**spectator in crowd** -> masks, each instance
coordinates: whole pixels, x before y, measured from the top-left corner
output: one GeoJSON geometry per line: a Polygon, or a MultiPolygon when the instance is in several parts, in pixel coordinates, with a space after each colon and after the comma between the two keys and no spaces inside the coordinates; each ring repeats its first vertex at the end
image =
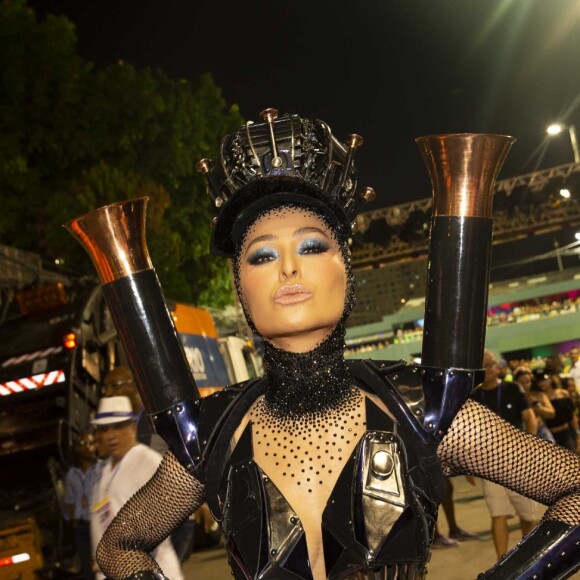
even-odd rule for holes
{"type": "Polygon", "coordinates": [[[576,452],[577,444],[578,420],[574,413],[574,405],[567,390],[560,388],[553,378],[545,372],[545,369],[534,369],[535,387],[547,395],[555,410],[555,416],[546,420],[546,425],[554,437],[556,443],[572,451],[576,452]]]}
{"type": "MultiPolygon", "coordinates": [[[[131,404],[136,417],[137,429],[137,440],[163,455],[167,450],[167,444],[152,428],[144,411],[144,407],[131,371],[127,366],[119,366],[109,371],[103,383],[102,392],[104,396],[126,396],[131,400],[131,404]]],[[[181,563],[185,561],[191,554],[194,542],[195,524],[194,517],[187,519],[175,529],[171,535],[171,540],[181,563]]]]}
{"type": "Polygon", "coordinates": [[[537,320],[546,317],[552,317],[566,314],[577,311],[576,304],[567,298],[562,301],[556,300],[549,303],[539,303],[535,300],[534,303],[520,303],[507,310],[500,309],[496,307],[490,309],[487,319],[489,325],[493,325],[524,322],[532,320],[537,320]]]}
{"type": "Polygon", "coordinates": [[[560,355],[556,354],[554,355],[550,355],[546,358],[545,363],[545,370],[547,374],[554,375],[558,375],[563,372],[564,366],[560,355]]]}
{"type": "MultiPolygon", "coordinates": [[[[446,518],[449,530],[448,536],[443,535],[439,529],[438,524],[436,524],[432,548],[442,548],[459,546],[459,542],[477,539],[477,536],[459,527],[456,520],[455,513],[455,507],[453,499],[453,485],[450,478],[445,478],[445,495],[441,504],[446,518]]],[[[475,485],[475,478],[472,476],[465,476],[467,481],[472,485],[475,485]]]]}
{"type": "Polygon", "coordinates": [[[548,396],[540,390],[533,388],[532,371],[527,367],[519,367],[514,374],[515,381],[520,385],[536,417],[537,423],[537,430],[536,434],[540,437],[549,441],[555,442],[553,435],[547,427],[544,420],[555,416],[555,411],[548,396]]]}
{"type": "Polygon", "coordinates": [[[154,431],[150,425],[145,413],[142,401],[130,370],[127,366],[119,366],[109,371],[104,380],[102,388],[102,395],[107,397],[112,396],[126,396],[130,399],[132,407],[136,417],[137,429],[137,440],[162,454],[167,450],[167,446],[163,439],[158,435],[154,431]]]}
{"type": "Polygon", "coordinates": [[[522,364],[519,359],[511,359],[508,361],[509,371],[513,378],[513,376],[516,371],[522,364]]]}
{"type": "Polygon", "coordinates": [[[576,385],[576,389],[580,392],[580,359],[579,361],[580,350],[577,346],[570,348],[569,354],[570,362],[570,366],[567,372],[574,380],[576,385]]]}
{"type": "Polygon", "coordinates": [[[500,358],[498,362],[499,368],[499,377],[502,381],[506,381],[513,382],[513,377],[511,371],[507,362],[504,358],[500,358]]]}
{"type": "Polygon", "coordinates": [[[92,557],[90,533],[90,504],[92,489],[95,481],[96,465],[95,442],[93,434],[85,431],[74,444],[75,464],[68,469],[65,479],[65,495],[64,500],[66,516],[73,527],[75,545],[80,564],[81,573],[84,580],[92,580],[94,576],[92,570],[92,557]]]}
{"type": "MultiPolygon", "coordinates": [[[[527,432],[536,434],[537,428],[537,422],[534,414],[525,396],[517,384],[500,380],[500,368],[496,358],[491,350],[487,349],[484,352],[483,364],[485,371],[485,381],[474,390],[472,398],[487,407],[519,429],[524,425],[527,432]]],[[[509,535],[507,518],[512,515],[512,506],[519,516],[522,535],[526,535],[534,528],[536,518],[535,511],[536,505],[534,501],[489,481],[483,479],[483,492],[492,520],[492,535],[498,559],[507,552],[509,535]]]]}
{"type": "MultiPolygon", "coordinates": [[[[94,476],[93,489],[96,482],[100,480],[101,474],[106,460],[110,455],[110,450],[101,431],[96,430],[94,431],[95,453],[96,460],[94,468],[94,476]]],[[[91,540],[92,549],[91,550],[92,566],[94,570],[94,547],[91,540]]],[[[92,502],[92,496],[91,499],[91,504],[92,502]]]]}
{"type": "Polygon", "coordinates": [[[576,387],[576,384],[574,380],[569,374],[563,373],[561,376],[563,386],[568,392],[574,404],[575,413],[576,417],[580,420],[580,393],[576,387]]]}
{"type": "MultiPolygon", "coordinates": [[[[151,448],[137,441],[136,417],[129,398],[125,396],[102,397],[93,423],[108,447],[110,455],[104,462],[99,479],[95,484],[92,500],[91,525],[91,538],[94,554],[99,541],[114,517],[127,500],[137,492],[153,475],[161,462],[162,456],[151,448]]],[[[171,580],[183,580],[179,561],[170,540],[166,539],[153,550],[153,555],[171,580]]],[[[97,567],[98,579],[105,578],[97,567]]]]}
{"type": "Polygon", "coordinates": [[[95,454],[96,458],[95,469],[94,482],[98,481],[101,472],[105,461],[110,455],[110,451],[106,442],[103,436],[99,431],[95,430],[94,434],[95,448],[95,454]]]}

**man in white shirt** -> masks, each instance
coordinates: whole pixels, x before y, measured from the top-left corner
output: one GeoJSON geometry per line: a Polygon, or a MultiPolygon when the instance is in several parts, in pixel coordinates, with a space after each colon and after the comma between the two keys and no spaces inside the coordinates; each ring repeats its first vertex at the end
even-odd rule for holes
{"type": "MultiPolygon", "coordinates": [[[[97,546],[104,532],[125,502],[149,480],[156,470],[162,458],[160,454],[149,447],[137,441],[136,417],[133,412],[130,399],[124,396],[103,397],[100,401],[96,418],[92,421],[110,454],[103,464],[98,481],[95,483],[91,504],[91,538],[94,556],[97,546]]],[[[172,580],[182,580],[183,576],[177,556],[169,539],[165,539],[153,552],[153,556],[159,564],[165,575],[172,580]]],[[[97,579],[105,578],[98,570],[97,579]]]]}

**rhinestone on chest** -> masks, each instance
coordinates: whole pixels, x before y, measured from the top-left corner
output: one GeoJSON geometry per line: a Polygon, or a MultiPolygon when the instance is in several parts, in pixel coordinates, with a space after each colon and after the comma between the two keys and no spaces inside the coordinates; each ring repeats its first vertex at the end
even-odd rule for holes
{"type": "Polygon", "coordinates": [[[323,413],[288,419],[273,414],[264,400],[259,400],[251,414],[255,455],[276,470],[276,474],[301,488],[307,493],[313,493],[317,486],[322,486],[329,478],[334,479],[338,474],[338,470],[365,429],[364,415],[362,411],[363,397],[358,389],[353,389],[351,395],[338,406],[323,413]]]}

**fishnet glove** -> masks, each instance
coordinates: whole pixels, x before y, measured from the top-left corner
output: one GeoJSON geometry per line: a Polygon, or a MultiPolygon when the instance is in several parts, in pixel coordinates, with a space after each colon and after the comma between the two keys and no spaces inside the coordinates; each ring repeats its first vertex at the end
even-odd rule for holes
{"type": "Polygon", "coordinates": [[[119,512],[106,531],[97,548],[96,558],[101,569],[108,578],[120,580],[138,572],[149,570],[162,574],[161,569],[150,554],[160,542],[170,535],[174,528],[197,509],[204,502],[204,487],[182,466],[171,452],[167,452],[155,474],[140,490],[135,493],[119,512]]]}
{"type": "Polygon", "coordinates": [[[549,507],[542,520],[556,520],[575,526],[580,525],[580,457],[565,448],[519,430],[503,420],[499,416],[477,402],[468,400],[461,408],[438,449],[438,455],[446,476],[471,475],[486,479],[513,490],[549,507]]]}

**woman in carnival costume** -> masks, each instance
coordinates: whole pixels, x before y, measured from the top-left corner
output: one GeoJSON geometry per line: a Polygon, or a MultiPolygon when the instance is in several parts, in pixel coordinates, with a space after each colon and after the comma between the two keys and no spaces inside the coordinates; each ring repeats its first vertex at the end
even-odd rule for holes
{"type": "MultiPolygon", "coordinates": [[[[349,245],[353,220],[362,203],[374,195],[370,187],[358,192],[353,156],[362,139],[352,134],[344,144],[334,137],[326,123],[266,109],[261,123],[250,123],[222,141],[219,164],[199,163],[218,214],[213,223],[211,250],[231,260],[238,294],[250,327],[264,339],[265,376],[200,399],[188,378],[175,377],[170,369],[182,363],[158,359],[174,357],[170,333],[159,332],[148,317],[162,316],[151,266],[136,267],[117,275],[102,264],[108,250],[93,256],[151,420],[170,448],[154,477],[122,508],[100,543],[96,557],[109,579],[165,577],[149,552],[205,501],[222,528],[233,576],[238,579],[424,579],[445,478],[463,474],[489,479],[549,506],[540,524],[482,578],[566,578],[580,565],[580,456],[516,429],[467,396],[482,377],[480,369],[484,343],[489,254],[478,260],[464,252],[465,246],[491,245],[491,201],[481,214],[476,203],[435,203],[422,363],[344,360],[345,322],[355,302],[349,245]],[[471,207],[466,214],[446,211],[451,206],[471,207]]],[[[512,140],[495,136],[436,137],[421,145],[426,159],[439,155],[446,163],[461,148],[459,165],[465,165],[464,151],[499,149],[494,167],[481,169],[491,186],[512,140]]],[[[91,235],[72,224],[68,227],[91,250],[91,235]]]]}

